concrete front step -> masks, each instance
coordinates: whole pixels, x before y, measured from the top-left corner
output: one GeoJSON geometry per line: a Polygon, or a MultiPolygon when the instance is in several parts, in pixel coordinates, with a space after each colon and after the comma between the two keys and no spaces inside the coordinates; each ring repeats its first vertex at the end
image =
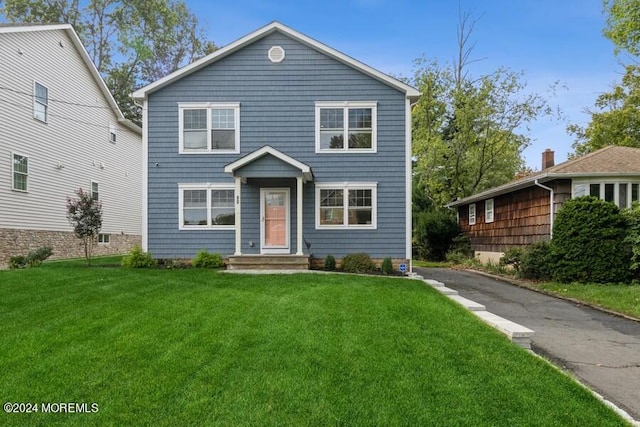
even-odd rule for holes
{"type": "Polygon", "coordinates": [[[285,255],[243,255],[241,256],[233,256],[229,257],[227,265],[229,270],[309,270],[309,256],[285,255]]]}

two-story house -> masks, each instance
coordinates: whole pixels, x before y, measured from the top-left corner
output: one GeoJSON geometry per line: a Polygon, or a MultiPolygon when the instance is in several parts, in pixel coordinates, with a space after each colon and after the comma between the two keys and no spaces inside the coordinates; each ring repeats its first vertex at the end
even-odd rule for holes
{"type": "Polygon", "coordinates": [[[41,246],[52,246],[55,257],[83,257],[82,246],[66,216],[66,201],[79,187],[90,193],[103,204],[103,227],[93,254],[123,253],[141,239],[142,146],[140,127],[125,119],[71,25],[0,25],[0,265],[5,265],[11,255],[23,255],[41,246]]]}
{"type": "Polygon", "coordinates": [[[401,263],[411,258],[411,134],[410,105],[420,96],[417,90],[278,22],[273,22],[209,55],[133,93],[134,99],[143,105],[144,187],[143,246],[157,258],[191,258],[202,248],[229,257],[232,265],[257,256],[268,264],[298,257],[307,263],[310,253],[319,262],[330,253],[338,259],[350,253],[365,252],[375,259],[390,257],[401,263]]]}

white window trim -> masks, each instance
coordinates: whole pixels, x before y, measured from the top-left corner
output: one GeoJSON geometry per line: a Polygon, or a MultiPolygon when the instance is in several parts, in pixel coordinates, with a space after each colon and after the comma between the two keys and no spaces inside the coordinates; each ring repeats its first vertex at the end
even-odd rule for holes
{"type": "Polygon", "coordinates": [[[101,245],[107,246],[110,245],[110,234],[106,233],[99,233],[98,236],[98,244],[101,245]],[[104,236],[106,236],[108,241],[105,242],[104,240],[104,236]]]}
{"type": "Polygon", "coordinates": [[[377,102],[373,101],[347,101],[335,102],[317,101],[315,104],[315,128],[316,154],[339,153],[377,153],[377,102]],[[350,149],[348,146],[348,108],[371,108],[372,112],[372,147],[369,149],[350,149]],[[344,120],[344,148],[340,149],[322,149],[320,138],[320,110],[325,108],[342,108],[344,120]]]}
{"type": "Polygon", "coordinates": [[[331,229],[377,229],[377,182],[342,182],[338,183],[321,183],[315,185],[315,228],[320,230],[331,229]],[[320,221],[320,191],[329,189],[343,189],[345,193],[349,190],[372,190],[372,215],[371,224],[353,225],[348,224],[348,194],[343,195],[344,210],[343,214],[344,218],[342,225],[322,225],[320,221]]]}
{"type": "Polygon", "coordinates": [[[236,197],[235,184],[201,183],[187,183],[183,184],[178,184],[179,192],[179,230],[235,230],[237,225],[208,225],[212,223],[211,214],[211,190],[230,190],[234,191],[234,200],[236,197]],[[184,190],[207,190],[207,225],[184,225],[184,190]]]}
{"type": "Polygon", "coordinates": [[[98,181],[91,180],[90,183],[90,185],[89,192],[92,200],[95,200],[100,201],[100,185],[98,181]],[[93,199],[93,192],[94,194],[93,188],[93,184],[96,184],[98,188],[97,195],[98,193],[98,197],[97,199],[93,199]]]}
{"type": "Polygon", "coordinates": [[[48,123],[49,109],[49,87],[37,81],[33,81],[33,118],[38,121],[42,123],[48,123]],[[44,87],[47,91],[47,104],[40,104],[37,100],[37,93],[36,89],[37,85],[44,87]],[[36,105],[44,105],[45,107],[44,120],[40,119],[41,118],[36,117],[36,105]]]}
{"type": "Polygon", "coordinates": [[[115,124],[111,123],[110,122],[109,129],[109,142],[116,144],[117,140],[117,128],[115,124]]]}
{"type": "Polygon", "coordinates": [[[30,172],[29,174],[30,166],[30,157],[26,155],[16,152],[11,152],[10,160],[11,162],[11,190],[17,192],[25,193],[29,192],[29,182],[30,172]],[[26,178],[27,176],[26,185],[26,189],[24,190],[15,188],[15,168],[14,157],[16,156],[23,157],[27,159],[27,169],[26,178]]]}
{"type": "Polygon", "coordinates": [[[476,204],[474,203],[469,205],[468,212],[468,221],[470,226],[476,224],[477,217],[476,214],[476,204]],[[473,215],[472,213],[473,210],[473,215]]]}
{"type": "Polygon", "coordinates": [[[485,221],[486,223],[490,223],[494,222],[494,198],[485,200],[485,221]]]}
{"type": "Polygon", "coordinates": [[[179,154],[236,154],[240,153],[240,103],[228,103],[209,102],[205,103],[178,103],[179,129],[179,154]],[[235,137],[235,149],[229,150],[211,149],[211,109],[234,109],[235,137]],[[184,116],[183,111],[192,109],[207,109],[207,149],[203,150],[184,150],[184,133],[183,128],[184,116]]]}
{"type": "Polygon", "coordinates": [[[614,178],[609,178],[573,180],[571,190],[572,198],[580,197],[576,195],[576,188],[579,186],[584,185],[585,195],[590,195],[590,184],[600,184],[599,195],[599,200],[605,200],[605,184],[614,184],[614,198],[613,202],[616,206],[620,207],[619,186],[621,184],[628,184],[627,195],[627,207],[632,206],[632,193],[631,186],[635,184],[640,184],[640,179],[636,179],[625,177],[612,177],[614,178]]]}

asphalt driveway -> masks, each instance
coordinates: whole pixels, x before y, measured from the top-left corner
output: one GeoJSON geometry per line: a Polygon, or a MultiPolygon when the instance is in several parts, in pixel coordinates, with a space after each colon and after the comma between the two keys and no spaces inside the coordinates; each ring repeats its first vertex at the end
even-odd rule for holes
{"type": "Polygon", "coordinates": [[[570,371],[580,380],[630,414],[635,420],[640,420],[640,322],[622,318],[570,302],[518,287],[508,283],[467,271],[415,268],[416,272],[426,279],[433,279],[444,283],[448,287],[456,290],[463,296],[486,306],[487,310],[536,331],[532,341],[532,349],[561,367],[570,371]]]}

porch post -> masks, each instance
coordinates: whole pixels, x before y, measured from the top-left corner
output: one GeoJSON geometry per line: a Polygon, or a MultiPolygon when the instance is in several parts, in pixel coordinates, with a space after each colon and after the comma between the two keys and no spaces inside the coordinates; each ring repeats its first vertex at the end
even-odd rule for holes
{"type": "Polygon", "coordinates": [[[241,248],[241,209],[241,193],[242,177],[235,177],[235,241],[235,251],[234,255],[238,256],[242,255],[241,248]]]}
{"type": "Polygon", "coordinates": [[[303,251],[302,247],[303,241],[303,199],[303,177],[298,175],[297,180],[297,195],[296,199],[297,203],[297,250],[296,255],[303,256],[303,251]]]}

